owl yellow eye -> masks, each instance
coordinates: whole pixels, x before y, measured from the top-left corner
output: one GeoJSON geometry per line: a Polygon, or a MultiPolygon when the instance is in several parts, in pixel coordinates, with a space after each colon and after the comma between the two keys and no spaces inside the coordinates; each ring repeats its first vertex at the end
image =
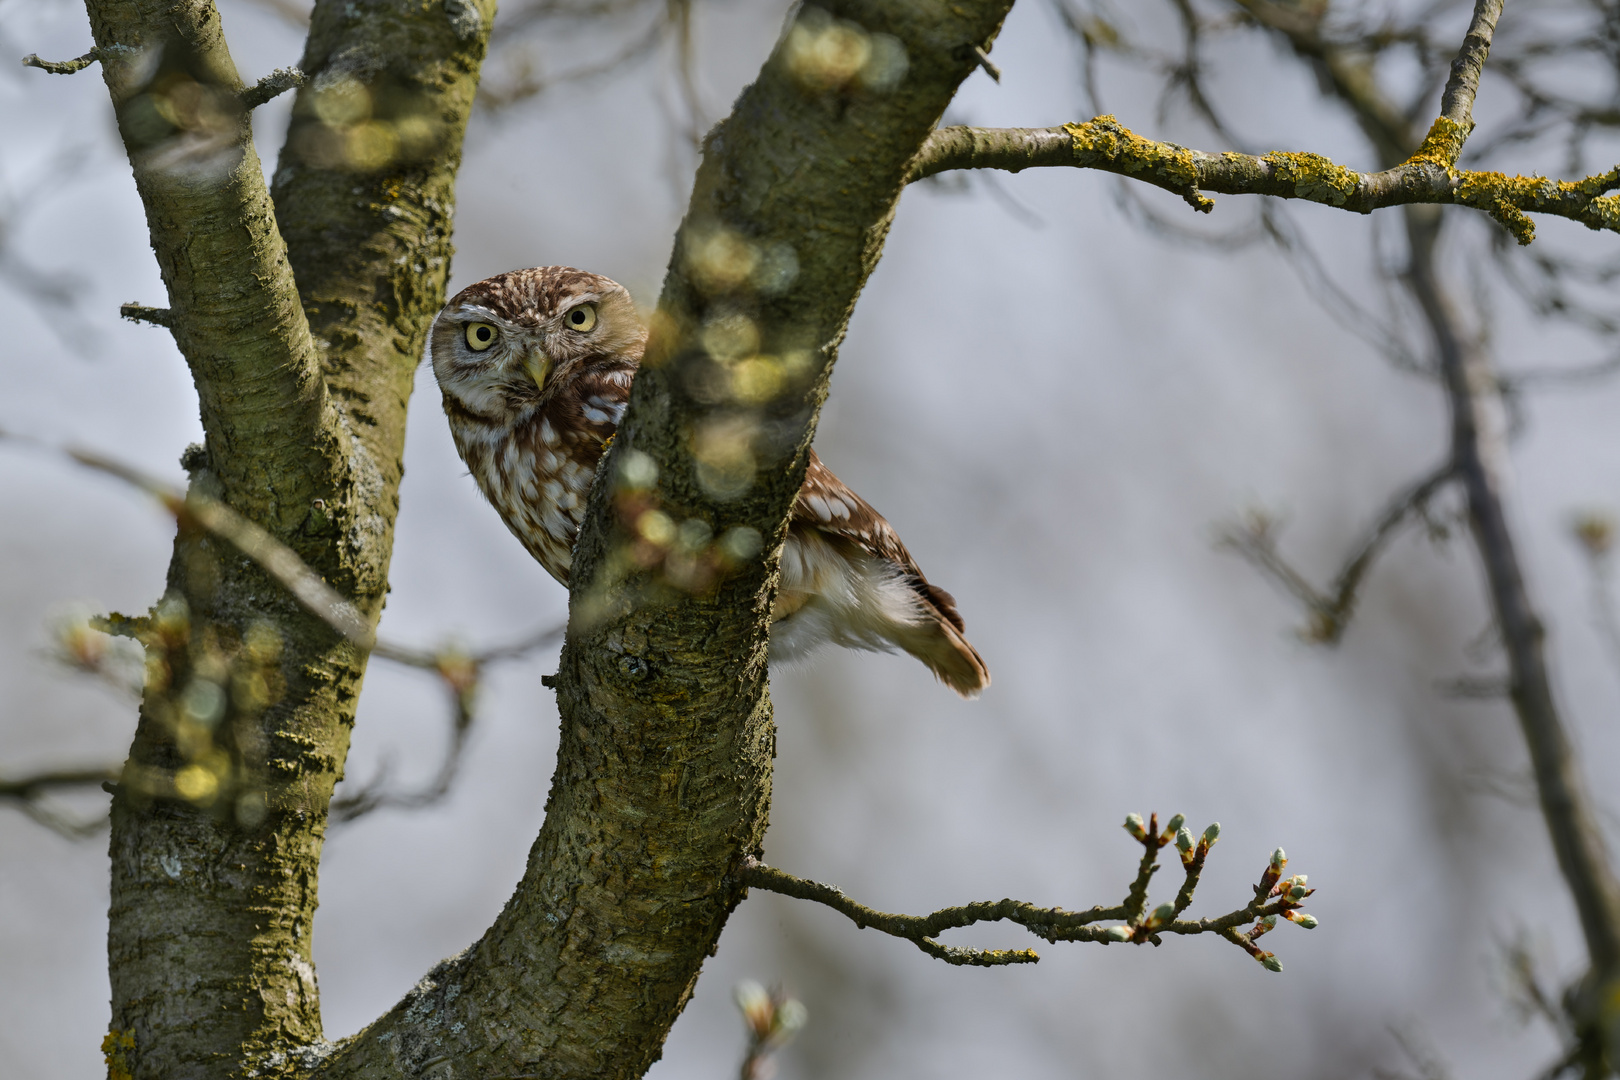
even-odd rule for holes
{"type": "Polygon", "coordinates": [[[582,304],[568,312],[565,318],[565,324],[570,328],[579,332],[588,332],[594,328],[597,323],[597,312],[594,304],[582,304]]]}
{"type": "Polygon", "coordinates": [[[488,349],[496,341],[498,332],[495,327],[490,324],[482,322],[474,322],[466,325],[465,332],[465,338],[468,345],[473,351],[482,351],[488,349]]]}

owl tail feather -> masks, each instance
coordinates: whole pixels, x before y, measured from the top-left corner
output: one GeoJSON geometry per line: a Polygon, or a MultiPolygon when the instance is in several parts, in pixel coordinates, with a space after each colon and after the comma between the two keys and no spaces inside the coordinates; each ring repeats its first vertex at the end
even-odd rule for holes
{"type": "Polygon", "coordinates": [[[931,669],[938,679],[964,699],[975,699],[991,683],[991,676],[983,660],[953,621],[942,612],[935,611],[936,617],[896,635],[896,643],[931,669]]]}

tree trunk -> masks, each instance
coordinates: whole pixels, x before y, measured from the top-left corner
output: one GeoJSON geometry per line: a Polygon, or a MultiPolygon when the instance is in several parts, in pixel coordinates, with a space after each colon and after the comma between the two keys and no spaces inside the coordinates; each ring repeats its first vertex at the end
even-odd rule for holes
{"type": "MultiPolygon", "coordinates": [[[[742,856],[762,852],[774,746],[765,656],[778,557],[838,345],[857,296],[878,258],[912,158],[996,34],[1012,0],[967,0],[950,6],[874,0],[804,7],[728,120],[709,137],[629,410],[597,483],[574,565],[571,626],[557,681],[563,735],[545,822],[515,896],[478,944],[439,966],[387,1015],[341,1047],[323,1041],[309,938],[330,791],[339,778],[366,659],[240,556],[182,520],[164,599],[137,628],[150,657],[141,721],[113,813],[110,951],[114,1017],[106,1046],[111,1075],[172,1079],[224,1075],[638,1076],[652,1064],[742,889],[732,873],[742,856]],[[683,525],[712,574],[695,592],[640,556],[635,523],[650,508],[683,525]],[[712,392],[735,357],[716,345],[715,326],[756,337],[772,393],[712,392]],[[632,452],[657,468],[657,483],[627,490],[615,472],[632,452]]],[[[240,87],[212,3],[87,0],[167,287],[178,341],[196,380],[208,442],[185,458],[194,482],[285,541],[375,624],[386,589],[408,394],[429,322],[444,299],[454,172],[494,9],[492,1],[320,0],[313,15],[301,90],[270,202],[237,97],[240,87]]]]}

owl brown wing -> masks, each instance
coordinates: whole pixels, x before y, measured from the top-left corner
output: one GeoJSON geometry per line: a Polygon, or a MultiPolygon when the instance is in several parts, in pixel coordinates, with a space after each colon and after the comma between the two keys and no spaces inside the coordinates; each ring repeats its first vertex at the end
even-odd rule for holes
{"type": "Polygon", "coordinates": [[[895,565],[924,602],[960,632],[965,626],[951,594],[929,583],[892,527],[885,518],[826,467],[811,449],[806,476],[795,505],[792,523],[797,527],[814,529],[826,535],[852,544],[895,565]]]}
{"type": "Polygon", "coordinates": [[[582,443],[593,444],[597,450],[595,457],[600,457],[600,446],[615,433],[627,405],[634,369],[634,364],[620,361],[594,364],[574,377],[557,397],[548,412],[555,417],[558,428],[571,434],[582,443]]]}

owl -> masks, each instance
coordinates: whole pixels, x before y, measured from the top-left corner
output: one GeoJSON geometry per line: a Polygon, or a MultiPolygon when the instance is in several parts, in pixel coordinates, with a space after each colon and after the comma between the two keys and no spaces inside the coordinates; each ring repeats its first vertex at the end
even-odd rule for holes
{"type": "MultiPolygon", "coordinates": [[[[627,289],[606,277],[567,267],[542,267],[506,273],[471,285],[452,298],[437,316],[430,334],[431,360],[455,444],[477,484],[514,535],[552,576],[565,585],[592,478],[623,413],[647,336],[627,289]]],[[[929,583],[889,523],[823,465],[812,450],[781,557],[781,577],[770,629],[771,660],[793,660],[826,643],[871,650],[903,650],[925,663],[940,680],[963,697],[974,698],[990,683],[989,671],[965,635],[952,595],[929,583]]]]}

